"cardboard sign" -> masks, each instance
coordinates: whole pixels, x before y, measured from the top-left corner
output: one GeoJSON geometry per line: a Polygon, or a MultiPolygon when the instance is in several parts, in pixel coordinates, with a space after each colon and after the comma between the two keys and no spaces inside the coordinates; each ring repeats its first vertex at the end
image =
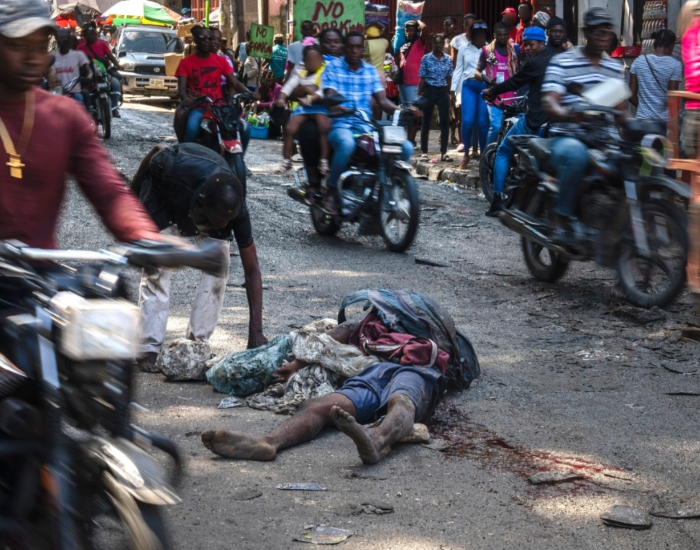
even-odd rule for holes
{"type": "Polygon", "coordinates": [[[250,42],[247,43],[246,51],[250,56],[268,59],[272,59],[272,53],[274,34],[274,28],[275,27],[255,24],[251,24],[251,37],[250,42]]]}
{"type": "Polygon", "coordinates": [[[344,35],[351,31],[364,32],[365,10],[364,0],[294,0],[294,14],[295,40],[302,40],[301,25],[303,21],[308,20],[313,22],[318,33],[329,27],[337,28],[344,35]]]}

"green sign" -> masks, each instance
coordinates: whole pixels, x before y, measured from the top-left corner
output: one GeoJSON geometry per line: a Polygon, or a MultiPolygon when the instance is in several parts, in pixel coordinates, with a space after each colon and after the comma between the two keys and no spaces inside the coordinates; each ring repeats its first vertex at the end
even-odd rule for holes
{"type": "Polygon", "coordinates": [[[294,16],[295,40],[302,40],[301,27],[302,22],[308,20],[313,22],[318,33],[327,28],[331,27],[336,28],[344,35],[351,31],[364,31],[365,13],[364,0],[294,0],[294,16]]]}
{"type": "Polygon", "coordinates": [[[251,29],[251,37],[246,47],[247,54],[256,57],[267,59],[272,59],[272,53],[274,34],[274,27],[256,24],[252,24],[251,29]]]}

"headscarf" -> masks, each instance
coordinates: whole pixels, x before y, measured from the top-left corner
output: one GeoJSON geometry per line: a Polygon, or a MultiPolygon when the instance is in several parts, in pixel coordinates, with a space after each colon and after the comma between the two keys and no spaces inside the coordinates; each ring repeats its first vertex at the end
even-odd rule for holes
{"type": "Polygon", "coordinates": [[[533,20],[538,22],[542,28],[547,28],[547,23],[548,23],[550,19],[550,15],[547,13],[543,11],[539,11],[534,15],[533,20]]]}

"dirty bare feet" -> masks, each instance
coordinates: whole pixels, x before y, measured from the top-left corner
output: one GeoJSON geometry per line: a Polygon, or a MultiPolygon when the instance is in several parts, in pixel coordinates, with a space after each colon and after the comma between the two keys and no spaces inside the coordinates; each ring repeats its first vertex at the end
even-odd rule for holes
{"type": "Polygon", "coordinates": [[[276,451],[274,447],[269,444],[265,436],[234,432],[220,429],[218,430],[210,430],[202,432],[201,437],[204,446],[212,452],[224,458],[251,460],[266,461],[273,460],[276,456],[276,451]]]}
{"type": "Polygon", "coordinates": [[[381,458],[381,446],[374,435],[373,431],[364,427],[358,423],[354,417],[336,405],[331,410],[330,414],[333,421],[338,429],[350,437],[356,445],[361,459],[364,464],[375,464],[379,462],[381,458]]]}

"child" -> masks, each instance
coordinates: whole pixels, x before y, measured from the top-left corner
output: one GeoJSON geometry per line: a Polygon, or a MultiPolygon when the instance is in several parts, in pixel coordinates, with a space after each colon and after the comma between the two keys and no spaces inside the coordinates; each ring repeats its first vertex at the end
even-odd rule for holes
{"type": "Polygon", "coordinates": [[[322,105],[314,105],[312,101],[321,99],[320,82],[321,74],[325,66],[320,46],[312,43],[304,48],[303,53],[304,68],[294,72],[283,87],[276,105],[280,107],[284,107],[289,96],[296,88],[303,88],[307,97],[298,99],[299,106],[292,114],[287,126],[284,138],[283,160],[280,172],[284,173],[292,169],[291,156],[295,134],[308,117],[312,117],[317,123],[320,136],[321,159],[319,167],[322,174],[327,174],[329,170],[329,148],[327,137],[331,128],[331,121],[326,115],[328,110],[322,105]]]}

